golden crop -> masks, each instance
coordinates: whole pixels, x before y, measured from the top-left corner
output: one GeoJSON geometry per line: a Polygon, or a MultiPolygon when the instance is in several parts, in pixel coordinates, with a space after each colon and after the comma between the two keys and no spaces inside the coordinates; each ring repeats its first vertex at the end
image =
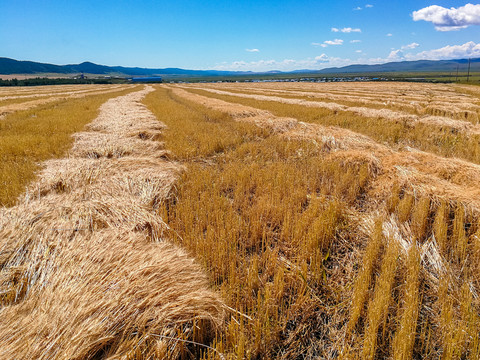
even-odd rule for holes
{"type": "MultiPolygon", "coordinates": [[[[28,358],[29,352],[40,358],[124,359],[187,358],[220,359],[480,359],[480,188],[480,107],[479,92],[475,87],[398,83],[292,84],[246,84],[156,85],[100,105],[110,97],[134,91],[121,88],[93,97],[94,89],[84,89],[86,97],[57,100],[6,115],[0,124],[0,154],[5,160],[0,181],[15,187],[2,187],[4,203],[10,205],[33,179],[38,162],[60,157],[69,150],[69,158],[49,160],[15,207],[0,209],[0,357],[28,358]]],[[[0,107],[45,99],[43,89],[36,95],[29,90],[10,95],[0,92],[0,107]]]]}

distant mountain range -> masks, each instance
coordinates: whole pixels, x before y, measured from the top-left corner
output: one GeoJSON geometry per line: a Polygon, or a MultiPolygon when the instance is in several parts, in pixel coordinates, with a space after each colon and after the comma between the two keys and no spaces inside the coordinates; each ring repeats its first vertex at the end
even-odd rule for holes
{"type": "MultiPolygon", "coordinates": [[[[302,73],[315,74],[352,74],[398,72],[452,72],[456,71],[458,66],[464,73],[469,59],[445,60],[434,61],[428,60],[393,62],[383,64],[371,65],[351,65],[343,67],[336,67],[319,70],[298,70],[290,72],[272,71],[262,73],[233,71],[201,70],[190,70],[175,68],[152,69],[148,68],[113,66],[98,65],[91,62],[84,62],[80,64],[61,65],[57,65],[28,61],[20,61],[4,57],[0,57],[0,75],[22,74],[31,75],[51,74],[72,75],[80,73],[102,75],[134,77],[137,76],[172,76],[195,77],[229,76],[242,75],[269,74],[287,74],[292,73],[297,74],[302,73]]],[[[476,72],[480,71],[480,58],[471,59],[471,71],[476,72]]]]}
{"type": "Polygon", "coordinates": [[[57,65],[27,61],[20,61],[8,58],[0,57],[0,74],[6,75],[17,74],[65,74],[63,75],[83,73],[101,75],[139,76],[183,75],[190,76],[202,76],[229,75],[233,73],[228,71],[202,70],[188,70],[176,68],[153,69],[134,67],[110,66],[100,65],[89,62],[84,62],[80,64],[57,65]]]}
{"type": "MultiPolygon", "coordinates": [[[[406,61],[398,62],[390,62],[382,64],[370,65],[351,65],[343,67],[338,67],[323,69],[318,72],[323,73],[364,73],[373,72],[377,73],[392,72],[447,72],[456,71],[458,65],[459,71],[466,71],[469,59],[458,59],[456,60],[439,60],[435,61],[431,60],[406,61]]],[[[480,58],[470,59],[470,69],[472,72],[476,72],[480,71],[480,58]]]]}

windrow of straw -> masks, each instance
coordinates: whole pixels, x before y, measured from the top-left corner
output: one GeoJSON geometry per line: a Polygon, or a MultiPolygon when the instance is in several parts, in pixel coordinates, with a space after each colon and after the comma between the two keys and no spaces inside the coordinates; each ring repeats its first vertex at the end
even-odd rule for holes
{"type": "MultiPolygon", "coordinates": [[[[60,101],[94,95],[106,94],[119,91],[119,86],[102,86],[102,87],[85,90],[74,91],[70,91],[48,95],[39,99],[32,100],[28,97],[20,102],[15,101],[9,104],[4,104],[0,103],[0,120],[8,114],[18,111],[31,109],[42,105],[51,104],[60,101]]],[[[127,87],[133,87],[131,84],[127,87]]],[[[125,89],[125,86],[121,87],[125,89]]],[[[14,99],[18,101],[18,98],[14,99]]]]}
{"type": "Polygon", "coordinates": [[[0,91],[0,103],[7,100],[11,100],[28,98],[32,98],[57,95],[59,94],[64,95],[78,94],[93,91],[105,90],[124,87],[124,85],[60,85],[58,86],[45,86],[35,87],[35,90],[22,88],[22,91],[15,92],[13,89],[11,91],[3,92],[0,91]]]}
{"type": "Polygon", "coordinates": [[[448,159],[425,152],[409,148],[402,151],[396,151],[385,145],[381,145],[366,136],[344,129],[300,122],[292,118],[276,118],[272,113],[247,106],[191,93],[182,89],[176,88],[172,90],[178,95],[200,103],[214,109],[228,112],[237,120],[253,122],[257,125],[270,128],[288,138],[305,139],[312,139],[327,152],[336,152],[343,150],[335,156],[348,158],[352,156],[368,159],[373,159],[379,175],[378,180],[373,186],[372,197],[377,198],[384,198],[389,192],[393,183],[398,182],[405,184],[417,193],[462,203],[476,211],[480,211],[480,192],[477,187],[480,180],[480,166],[458,159],[448,159]]]}
{"type": "Polygon", "coordinates": [[[421,97],[417,98],[407,97],[403,94],[392,95],[383,93],[374,92],[365,94],[333,93],[321,91],[313,92],[294,90],[282,90],[266,88],[262,86],[252,87],[236,87],[221,84],[223,85],[210,85],[207,87],[219,90],[227,90],[233,93],[239,93],[280,96],[283,98],[307,101],[314,101],[324,103],[330,103],[332,108],[336,105],[344,106],[348,109],[362,107],[368,109],[378,110],[387,109],[390,111],[398,112],[402,115],[408,114],[417,116],[420,120],[417,122],[428,124],[432,124],[437,120],[438,126],[445,125],[457,126],[460,132],[464,128],[475,128],[471,124],[478,124],[480,109],[480,105],[475,104],[478,102],[476,98],[464,96],[458,100],[453,91],[449,94],[450,98],[442,98],[433,100],[429,98],[421,97]],[[447,100],[449,105],[445,106],[447,100]],[[457,124],[453,121],[460,121],[457,124]]]}
{"type": "Polygon", "coordinates": [[[403,111],[419,115],[430,114],[443,116],[458,120],[466,120],[478,124],[480,105],[474,88],[467,88],[460,86],[436,84],[396,83],[389,82],[385,83],[378,82],[364,83],[303,83],[299,84],[276,82],[277,83],[233,84],[224,83],[220,84],[205,84],[205,86],[222,90],[255,92],[264,94],[282,94],[286,96],[299,97],[306,100],[319,99],[330,102],[336,102],[350,106],[358,106],[358,104],[372,108],[385,108],[403,111]]]}
{"type": "MultiPolygon", "coordinates": [[[[273,101],[281,103],[318,108],[322,108],[337,112],[348,112],[357,115],[369,118],[378,118],[390,121],[399,121],[411,124],[420,123],[427,125],[443,128],[447,128],[457,132],[465,132],[471,134],[480,134],[480,126],[472,124],[472,122],[452,119],[449,117],[442,116],[445,112],[440,109],[436,110],[427,110],[432,114],[421,116],[398,111],[391,110],[384,107],[378,109],[356,106],[349,106],[331,102],[314,101],[292,98],[257,94],[241,93],[235,93],[228,91],[202,87],[202,89],[216,94],[225,95],[232,95],[245,98],[263,101],[273,101]]],[[[479,122],[477,116],[475,123],[479,122]]]]}
{"type": "Polygon", "coordinates": [[[100,106],[112,97],[123,95],[139,89],[128,86],[121,86],[117,91],[78,98],[79,99],[60,100],[54,104],[50,104],[39,106],[33,109],[20,111],[10,114],[0,121],[0,206],[12,206],[20,194],[24,192],[26,186],[35,179],[35,175],[40,169],[40,164],[47,159],[64,157],[73,142],[72,134],[84,129],[85,125],[94,120],[99,113],[100,106]]]}
{"type": "Polygon", "coordinates": [[[267,111],[196,94],[177,87],[159,88],[162,100],[166,93],[179,105],[205,113],[204,122],[213,121],[209,111],[228,113],[233,120],[257,125],[269,131],[270,137],[243,144],[221,156],[217,155],[202,165],[191,164],[178,189],[179,193],[164,211],[169,223],[182,238],[178,241],[202,258],[204,265],[214,277],[229,305],[246,314],[248,321],[240,316],[230,320],[221,349],[229,348],[233,357],[302,358],[388,359],[424,358],[429,359],[477,359],[480,355],[478,335],[480,328],[480,256],[479,225],[480,199],[478,189],[480,174],[479,166],[457,159],[449,159],[413,149],[399,151],[348,130],[300,122],[294,118],[280,118],[267,111]],[[319,170],[328,163],[330,171],[319,170]],[[193,104],[201,104],[209,110],[204,110],[193,104]]]}
{"type": "Polygon", "coordinates": [[[148,88],[109,100],[102,107],[99,115],[85,132],[78,134],[69,156],[64,159],[47,161],[38,181],[30,186],[25,195],[15,207],[0,209],[0,359],[125,359],[198,357],[212,340],[223,319],[223,307],[217,296],[208,289],[208,280],[199,266],[180,249],[162,241],[162,234],[169,228],[155,212],[161,202],[169,194],[182,166],[165,160],[165,152],[158,140],[164,127],[139,101],[153,89],[148,88]]]}
{"type": "MultiPolygon", "coordinates": [[[[189,250],[205,268],[227,304],[231,309],[225,331],[221,334],[215,348],[229,358],[297,358],[322,357],[336,352],[335,343],[340,336],[350,291],[338,292],[338,283],[347,284],[353,275],[358,252],[352,252],[360,238],[351,238],[344,232],[349,226],[356,227],[347,215],[364,193],[376,167],[360,158],[357,163],[344,163],[342,159],[322,158],[323,150],[309,140],[289,139],[281,134],[291,120],[287,119],[279,126],[273,126],[276,120],[273,116],[270,123],[253,111],[253,118],[269,127],[256,126],[254,122],[238,121],[227,113],[210,109],[176,95],[171,89],[159,87],[157,92],[148,95],[144,102],[168,126],[164,135],[165,146],[172,150],[172,156],[184,162],[187,168],[171,196],[161,207],[160,213],[171,228],[170,237],[189,250]]],[[[239,109],[244,119],[248,119],[249,109],[239,109]]],[[[210,352],[212,359],[217,354],[210,352]]]]}
{"type": "Polygon", "coordinates": [[[388,120],[380,118],[360,116],[349,112],[329,110],[324,108],[317,108],[294,104],[288,104],[272,101],[264,101],[232,95],[224,95],[216,94],[197,88],[189,91],[209,97],[214,97],[229,102],[238,103],[259,109],[267,110],[277,117],[293,117],[303,122],[312,123],[328,126],[335,126],[351,130],[368,136],[380,143],[385,143],[394,148],[405,147],[413,147],[445,157],[458,157],[474,163],[480,164],[480,135],[459,131],[446,127],[440,127],[419,122],[412,123],[399,120],[388,120]]]}

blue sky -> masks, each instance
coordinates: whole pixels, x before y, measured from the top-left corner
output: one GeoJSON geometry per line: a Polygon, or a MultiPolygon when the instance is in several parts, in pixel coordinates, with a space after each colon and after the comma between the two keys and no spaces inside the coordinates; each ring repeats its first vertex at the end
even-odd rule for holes
{"type": "Polygon", "coordinates": [[[377,0],[353,1],[314,1],[310,0],[242,1],[175,0],[167,1],[140,0],[136,1],[114,0],[97,1],[39,0],[0,0],[0,56],[58,64],[77,63],[87,61],[108,65],[138,66],[155,68],[172,67],[199,69],[251,70],[258,71],[272,70],[315,69],[359,63],[377,63],[400,60],[441,59],[465,57],[480,57],[480,4],[461,1],[377,0]]]}

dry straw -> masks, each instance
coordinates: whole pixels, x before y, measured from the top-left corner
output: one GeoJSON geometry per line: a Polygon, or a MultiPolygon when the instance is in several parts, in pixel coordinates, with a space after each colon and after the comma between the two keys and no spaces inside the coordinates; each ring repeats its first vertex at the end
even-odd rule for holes
{"type": "Polygon", "coordinates": [[[221,324],[224,309],[218,297],[208,289],[208,281],[199,266],[181,250],[162,241],[162,234],[168,227],[154,211],[171,190],[175,180],[182,168],[177,164],[165,161],[165,152],[157,140],[162,128],[153,115],[139,102],[152,88],[146,89],[107,101],[102,107],[99,116],[90,126],[90,131],[78,134],[69,158],[47,161],[37,183],[31,185],[17,206],[0,210],[0,359],[23,359],[168,358],[197,356],[203,347],[194,344],[208,344],[221,324]]]}
{"type": "MultiPolygon", "coordinates": [[[[237,121],[250,122],[263,127],[282,138],[286,144],[302,140],[313,144],[322,161],[337,161],[333,171],[341,171],[339,164],[348,168],[359,162],[368,167],[368,186],[358,189],[356,202],[340,211],[349,227],[342,236],[301,240],[292,231],[290,237],[271,240],[267,245],[272,248],[271,255],[260,255],[268,259],[250,264],[247,284],[261,288],[254,276],[266,272],[271,261],[283,266],[270,273],[274,283],[266,283],[263,297],[258,299],[259,310],[262,299],[275,298],[272,294],[283,293],[290,271],[298,272],[305,296],[302,300],[315,299],[317,307],[316,316],[324,316],[325,325],[312,328],[303,325],[289,323],[298,333],[285,331],[291,338],[277,338],[283,345],[278,356],[286,358],[296,353],[288,347],[297,340],[296,335],[302,334],[304,342],[295,343],[303,349],[302,356],[357,358],[457,358],[476,359],[480,355],[478,336],[480,325],[478,290],[480,279],[473,269],[478,269],[479,253],[478,229],[480,169],[478,165],[454,158],[450,159],[408,147],[399,149],[378,143],[369,138],[351,131],[310,123],[303,123],[293,118],[276,117],[270,112],[256,108],[254,101],[234,103],[233,97],[219,95],[203,96],[205,92],[175,88],[171,89],[175,95],[217,111],[227,112],[237,121]],[[314,270],[301,261],[303,254],[292,255],[299,265],[287,257],[291,254],[284,247],[304,247],[312,260],[329,245],[338,250],[342,246],[339,253],[330,254],[333,259],[320,292],[315,292],[313,284],[317,284],[314,270]],[[338,295],[336,302],[327,296],[329,290],[338,295]],[[315,333],[318,338],[317,344],[308,343],[315,333]],[[351,242],[348,248],[342,240],[344,235],[351,242]],[[358,271],[346,264],[352,260],[358,271]],[[336,273],[337,266],[343,270],[342,274],[336,273]]],[[[274,315],[269,311],[266,318],[262,312],[256,315],[254,354],[271,354],[272,348],[259,339],[275,338],[274,324],[286,314],[274,315]]],[[[300,311],[291,299],[291,307],[284,305],[288,314],[296,313],[296,321],[304,317],[314,319],[312,308],[306,305],[300,311]]],[[[348,189],[339,179],[331,186],[335,189],[329,200],[347,199],[348,189]]],[[[269,215],[266,221],[288,233],[297,227],[290,225],[286,216],[283,223],[269,215]]],[[[248,347],[242,339],[243,327],[241,322],[236,329],[238,354],[248,347]]],[[[246,187],[256,189],[261,175],[247,177],[251,182],[239,180],[246,187]]],[[[308,216],[318,196],[310,195],[304,214],[308,216]]],[[[236,195],[235,186],[226,188],[227,201],[231,190],[236,195]]],[[[343,169],[343,178],[351,178],[352,174],[343,169]]],[[[202,189],[198,186],[198,198],[202,200],[202,189]]],[[[278,176],[271,183],[282,184],[278,176]]],[[[228,175],[218,172],[224,182],[228,175]]],[[[301,177],[308,172],[298,170],[301,177]]],[[[219,171],[229,168],[222,164],[219,171]]],[[[259,157],[247,157],[255,161],[259,157]]],[[[322,192],[328,185],[322,184],[322,192]]],[[[207,235],[214,231],[208,228],[207,235]]],[[[265,232],[260,237],[269,237],[265,232]]]]}

